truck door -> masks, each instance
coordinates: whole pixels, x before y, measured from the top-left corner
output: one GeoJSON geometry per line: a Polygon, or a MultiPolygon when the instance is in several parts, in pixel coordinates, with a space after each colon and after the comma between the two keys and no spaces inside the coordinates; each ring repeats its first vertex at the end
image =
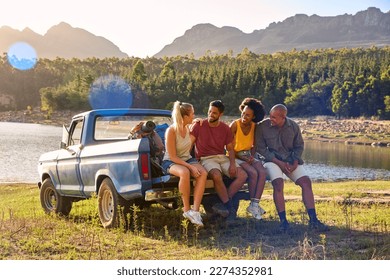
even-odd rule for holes
{"type": "Polygon", "coordinates": [[[67,140],[67,144],[65,148],[60,150],[57,163],[57,170],[60,183],[60,192],[66,195],[79,196],[83,196],[83,187],[82,183],[80,179],[80,171],[79,167],[80,163],[80,153],[82,148],[81,143],[81,137],[83,129],[83,117],[77,120],[73,120],[71,126],[69,130],[69,135],[67,140]]]}

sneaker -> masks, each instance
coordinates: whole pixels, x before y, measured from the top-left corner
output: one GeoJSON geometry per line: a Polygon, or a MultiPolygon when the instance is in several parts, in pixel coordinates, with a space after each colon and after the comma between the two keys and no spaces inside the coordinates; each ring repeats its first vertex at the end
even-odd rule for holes
{"type": "Polygon", "coordinates": [[[262,215],[266,214],[266,211],[259,205],[260,214],[262,215]]]}
{"type": "Polygon", "coordinates": [[[258,220],[261,220],[262,218],[261,210],[263,210],[263,214],[264,213],[266,212],[258,205],[254,205],[250,204],[247,208],[246,211],[252,215],[252,217],[258,220]]]}
{"type": "Polygon", "coordinates": [[[313,230],[316,230],[321,232],[325,232],[330,230],[330,228],[317,219],[318,220],[313,221],[309,221],[309,228],[313,230]]]}
{"type": "Polygon", "coordinates": [[[285,220],[281,222],[279,226],[279,231],[284,233],[288,231],[289,231],[290,227],[289,223],[285,220]]]}
{"type": "Polygon", "coordinates": [[[200,213],[197,211],[191,209],[183,213],[183,217],[187,218],[188,219],[194,224],[198,226],[204,226],[200,213]]]}
{"type": "Polygon", "coordinates": [[[219,215],[225,218],[228,217],[229,214],[229,210],[221,203],[217,203],[212,206],[212,210],[219,215]]]}

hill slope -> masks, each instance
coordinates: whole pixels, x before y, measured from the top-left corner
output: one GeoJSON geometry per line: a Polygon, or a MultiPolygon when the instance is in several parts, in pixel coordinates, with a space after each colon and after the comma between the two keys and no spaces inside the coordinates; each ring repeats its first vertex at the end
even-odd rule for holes
{"type": "Polygon", "coordinates": [[[368,47],[375,45],[379,47],[390,44],[390,12],[382,13],[378,8],[368,8],[367,10],[359,12],[354,15],[350,15],[346,14],[332,17],[321,17],[316,15],[308,16],[303,14],[299,14],[288,18],[282,22],[272,23],[265,29],[261,30],[256,30],[248,35],[236,28],[230,27],[225,27],[219,28],[210,24],[199,24],[186,31],[183,36],[176,38],[171,44],[167,45],[159,52],[154,57],[170,56],[192,54],[196,57],[200,57],[208,51],[214,54],[223,54],[231,50],[236,54],[240,53],[245,47],[255,53],[273,53],[279,51],[289,51],[294,48],[299,50],[302,49],[368,47]]]}
{"type": "Polygon", "coordinates": [[[46,58],[53,59],[57,57],[60,57],[68,59],[74,58],[78,58],[82,59],[90,57],[102,58],[111,57],[126,58],[127,54],[121,51],[115,44],[104,38],[93,34],[81,28],[75,28],[66,23],[63,22],[49,29],[45,35],[41,35],[36,33],[27,27],[23,31],[19,31],[6,26],[0,27],[0,50],[2,53],[7,52],[10,46],[17,41],[23,41],[34,47],[39,58],[46,58]]]}

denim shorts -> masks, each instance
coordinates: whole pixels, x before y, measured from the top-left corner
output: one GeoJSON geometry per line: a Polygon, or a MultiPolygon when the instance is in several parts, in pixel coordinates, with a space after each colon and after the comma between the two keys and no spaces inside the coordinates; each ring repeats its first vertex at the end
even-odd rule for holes
{"type": "MultiPolygon", "coordinates": [[[[168,173],[169,173],[169,169],[172,165],[176,164],[176,163],[170,160],[163,160],[162,164],[162,168],[168,173]]],[[[198,161],[196,158],[191,158],[186,161],[186,162],[190,164],[194,164],[199,162],[198,161]]]]}

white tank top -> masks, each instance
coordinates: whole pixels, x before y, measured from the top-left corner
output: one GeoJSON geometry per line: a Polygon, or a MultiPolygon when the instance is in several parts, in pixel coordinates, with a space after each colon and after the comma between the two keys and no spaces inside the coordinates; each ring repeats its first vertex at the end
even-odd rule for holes
{"type": "MultiPolygon", "coordinates": [[[[190,152],[191,146],[191,140],[189,130],[187,126],[185,136],[184,138],[178,133],[175,130],[176,138],[176,156],[183,160],[186,161],[191,158],[190,152]]],[[[164,160],[171,160],[168,151],[166,151],[164,155],[163,161],[164,160]]]]}

